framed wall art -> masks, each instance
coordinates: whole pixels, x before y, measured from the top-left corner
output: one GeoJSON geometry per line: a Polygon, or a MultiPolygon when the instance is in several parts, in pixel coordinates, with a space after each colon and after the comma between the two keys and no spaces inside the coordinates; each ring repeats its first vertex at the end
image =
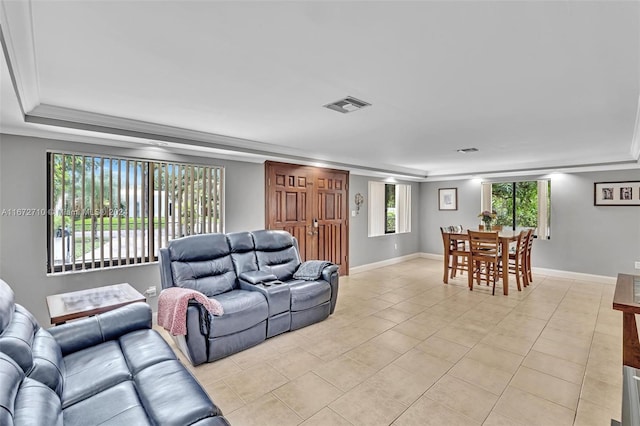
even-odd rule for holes
{"type": "Polygon", "coordinates": [[[458,208],[457,188],[441,188],[438,190],[439,194],[439,210],[457,210],[458,208]]]}
{"type": "Polygon", "coordinates": [[[599,206],[640,206],[640,181],[626,181],[624,182],[598,182],[594,183],[594,205],[599,206]]]}

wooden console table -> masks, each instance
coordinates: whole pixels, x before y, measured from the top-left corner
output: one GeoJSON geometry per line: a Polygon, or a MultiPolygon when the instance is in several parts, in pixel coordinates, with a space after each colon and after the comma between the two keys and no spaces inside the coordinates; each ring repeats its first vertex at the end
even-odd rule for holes
{"type": "Polygon", "coordinates": [[[640,368],[640,343],[636,323],[635,315],[640,313],[640,276],[629,275],[625,274],[618,274],[613,302],[613,309],[623,311],[623,364],[635,368],[640,368]]]}
{"type": "Polygon", "coordinates": [[[125,283],[101,287],[47,296],[46,301],[49,312],[51,323],[57,325],[73,319],[95,315],[129,304],[140,301],[145,302],[146,298],[136,290],[129,283],[125,283]]]}

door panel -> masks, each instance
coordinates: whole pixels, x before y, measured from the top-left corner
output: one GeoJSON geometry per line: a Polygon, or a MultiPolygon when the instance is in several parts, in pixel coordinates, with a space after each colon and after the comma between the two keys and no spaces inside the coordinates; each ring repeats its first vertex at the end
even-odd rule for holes
{"type": "Polygon", "coordinates": [[[347,213],[348,185],[349,172],[282,163],[265,162],[266,190],[266,224],[268,229],[282,229],[291,233],[298,241],[302,260],[318,259],[327,260],[339,265],[341,275],[348,275],[348,217],[347,213]],[[314,227],[314,219],[318,221],[314,227]]]}

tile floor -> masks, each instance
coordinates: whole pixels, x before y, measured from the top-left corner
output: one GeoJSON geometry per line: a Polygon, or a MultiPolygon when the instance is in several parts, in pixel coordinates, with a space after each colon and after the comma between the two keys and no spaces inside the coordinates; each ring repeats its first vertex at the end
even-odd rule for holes
{"type": "Polygon", "coordinates": [[[471,293],[466,286],[466,276],[442,284],[442,262],[425,259],[414,260],[341,278],[336,312],[323,322],[270,339],[255,347],[216,362],[195,367],[185,362],[233,426],[252,425],[268,426],[307,425],[492,425],[609,425],[611,419],[620,420],[621,394],[621,313],[611,309],[614,285],[554,278],[536,275],[531,286],[518,293],[512,280],[509,296],[492,295],[489,287],[475,287],[471,293]]]}

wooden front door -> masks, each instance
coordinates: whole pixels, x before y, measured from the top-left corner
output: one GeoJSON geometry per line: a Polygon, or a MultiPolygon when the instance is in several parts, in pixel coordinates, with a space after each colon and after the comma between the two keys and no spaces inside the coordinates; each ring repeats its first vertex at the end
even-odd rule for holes
{"type": "Polygon", "coordinates": [[[316,259],[327,260],[339,265],[341,275],[348,275],[348,184],[349,172],[329,169],[274,162],[265,162],[266,229],[279,229],[288,231],[298,240],[302,261],[316,259]]]}

